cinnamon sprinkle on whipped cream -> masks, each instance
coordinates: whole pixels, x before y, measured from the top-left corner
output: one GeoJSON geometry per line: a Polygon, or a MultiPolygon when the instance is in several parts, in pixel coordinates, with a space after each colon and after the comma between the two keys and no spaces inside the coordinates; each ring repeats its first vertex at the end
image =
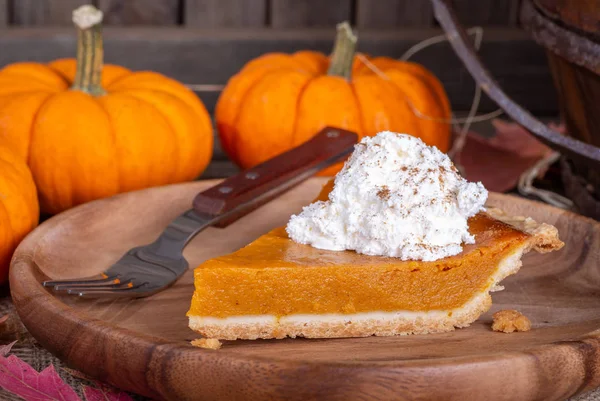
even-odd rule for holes
{"type": "Polygon", "coordinates": [[[300,214],[292,216],[286,228],[288,234],[292,240],[318,248],[337,251],[352,250],[367,255],[397,257],[403,260],[432,261],[461,253],[463,244],[474,243],[474,238],[468,231],[467,219],[483,210],[488,193],[481,183],[470,183],[460,175],[448,156],[434,147],[430,147],[416,137],[385,131],[373,137],[364,137],[336,177],[328,201],[318,201],[304,208],[300,214]]]}

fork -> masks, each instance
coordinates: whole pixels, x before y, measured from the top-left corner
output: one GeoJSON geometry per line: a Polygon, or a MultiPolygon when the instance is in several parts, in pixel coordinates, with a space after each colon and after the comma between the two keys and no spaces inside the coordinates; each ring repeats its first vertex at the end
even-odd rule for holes
{"type": "Polygon", "coordinates": [[[184,248],[196,235],[209,226],[223,228],[302,182],[317,172],[334,163],[340,161],[351,152],[358,138],[355,133],[332,127],[326,127],[310,140],[299,146],[250,169],[243,171],[196,195],[193,201],[192,208],[175,218],[158,237],[155,241],[149,244],[131,249],[99,276],[81,279],[49,280],[42,283],[46,287],[52,287],[54,291],[89,298],[120,297],[129,297],[136,298],[149,296],[168,288],[188,270],[189,265],[183,255],[184,248]]]}

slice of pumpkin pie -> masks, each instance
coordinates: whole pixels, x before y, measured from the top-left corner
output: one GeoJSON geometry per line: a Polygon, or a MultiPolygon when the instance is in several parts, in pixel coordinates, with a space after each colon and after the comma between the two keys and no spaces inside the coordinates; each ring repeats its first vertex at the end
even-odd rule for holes
{"type": "Polygon", "coordinates": [[[487,192],[480,183],[469,183],[460,176],[446,155],[411,136],[384,132],[372,138],[364,138],[335,180],[326,185],[316,201],[291,218],[287,226],[273,230],[236,252],[206,261],[195,269],[195,290],[188,315],[190,328],[207,337],[227,340],[294,337],[300,336],[309,338],[380,336],[435,333],[468,326],[491,306],[490,291],[498,289],[499,281],[519,270],[523,254],[530,251],[547,252],[563,247],[555,227],[523,217],[510,216],[497,209],[484,208],[487,192]]]}

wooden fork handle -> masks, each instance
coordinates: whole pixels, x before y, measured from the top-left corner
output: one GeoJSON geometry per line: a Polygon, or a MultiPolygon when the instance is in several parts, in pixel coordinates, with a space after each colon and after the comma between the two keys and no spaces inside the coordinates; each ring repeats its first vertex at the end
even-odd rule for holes
{"type": "Polygon", "coordinates": [[[250,169],[244,171],[227,179],[215,186],[198,194],[193,201],[193,209],[203,215],[215,216],[225,215],[215,226],[224,227],[249,213],[262,205],[292,188],[324,168],[342,160],[351,153],[358,139],[358,135],[352,132],[332,127],[326,127],[311,139],[303,144],[250,169]]]}

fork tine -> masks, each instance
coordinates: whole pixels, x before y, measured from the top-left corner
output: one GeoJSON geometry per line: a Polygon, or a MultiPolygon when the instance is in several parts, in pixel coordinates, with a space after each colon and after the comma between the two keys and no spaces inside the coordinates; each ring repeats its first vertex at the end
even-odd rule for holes
{"type": "Polygon", "coordinates": [[[83,298],[92,297],[97,298],[101,297],[103,298],[130,297],[134,294],[133,290],[137,289],[143,286],[144,284],[133,286],[125,288],[116,288],[107,290],[87,289],[78,291],[68,292],[72,295],[77,295],[83,298]]]}
{"type": "Polygon", "coordinates": [[[46,287],[66,286],[69,285],[73,286],[78,285],[95,285],[114,284],[118,284],[119,280],[117,275],[108,276],[104,274],[100,278],[78,279],[52,280],[45,281],[41,284],[46,287]]]}
{"type": "Polygon", "coordinates": [[[54,290],[58,292],[65,291],[70,294],[85,290],[94,291],[104,290],[108,290],[122,288],[130,288],[133,286],[132,282],[129,280],[125,282],[121,282],[110,284],[79,285],[67,285],[55,286],[54,290]]]}

